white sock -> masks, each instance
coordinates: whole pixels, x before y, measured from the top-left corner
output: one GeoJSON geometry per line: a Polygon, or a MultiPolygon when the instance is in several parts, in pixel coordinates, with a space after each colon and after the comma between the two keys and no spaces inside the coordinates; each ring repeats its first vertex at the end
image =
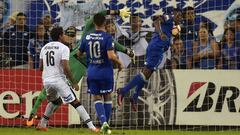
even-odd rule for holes
{"type": "Polygon", "coordinates": [[[82,105],[78,106],[76,109],[78,112],[80,116],[84,121],[87,125],[88,127],[88,128],[92,129],[96,129],[96,127],[94,126],[92,121],[91,120],[89,115],[85,109],[82,105]]]}
{"type": "Polygon", "coordinates": [[[52,115],[56,107],[55,106],[55,105],[50,102],[49,102],[46,107],[44,115],[41,120],[40,123],[40,124],[42,127],[46,127],[50,116],[52,115]]]}

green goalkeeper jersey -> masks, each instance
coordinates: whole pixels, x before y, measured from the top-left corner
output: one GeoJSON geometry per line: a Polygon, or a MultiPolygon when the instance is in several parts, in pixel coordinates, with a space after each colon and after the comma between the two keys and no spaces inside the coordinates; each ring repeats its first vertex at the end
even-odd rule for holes
{"type": "MultiPolygon", "coordinates": [[[[85,27],[82,33],[82,37],[84,37],[88,34],[95,31],[95,29],[93,21],[93,17],[90,17],[86,22],[85,27]]],[[[118,51],[125,53],[126,53],[126,48],[122,45],[116,41],[113,41],[115,45],[115,50],[118,51]]],[[[100,12],[99,13],[105,16],[107,15],[107,10],[104,10],[100,12]]]]}
{"type": "Polygon", "coordinates": [[[75,81],[79,82],[84,75],[85,75],[86,71],[86,56],[83,56],[78,60],[75,55],[76,55],[77,52],[79,47],[78,46],[76,47],[72,50],[70,54],[69,63],[71,71],[72,74],[75,81]]]}

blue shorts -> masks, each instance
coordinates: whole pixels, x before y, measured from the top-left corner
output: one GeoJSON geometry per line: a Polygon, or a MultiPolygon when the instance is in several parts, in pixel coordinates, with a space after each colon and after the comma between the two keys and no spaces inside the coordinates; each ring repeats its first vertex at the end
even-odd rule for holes
{"type": "Polygon", "coordinates": [[[145,63],[144,63],[147,68],[153,71],[157,70],[158,69],[163,67],[166,61],[166,53],[163,48],[162,48],[152,45],[153,46],[148,46],[146,55],[146,59],[145,63]]]}
{"type": "Polygon", "coordinates": [[[88,87],[88,93],[95,95],[103,95],[109,93],[111,93],[113,90],[113,83],[114,83],[113,79],[89,79],[88,77],[87,81],[88,87]]]}

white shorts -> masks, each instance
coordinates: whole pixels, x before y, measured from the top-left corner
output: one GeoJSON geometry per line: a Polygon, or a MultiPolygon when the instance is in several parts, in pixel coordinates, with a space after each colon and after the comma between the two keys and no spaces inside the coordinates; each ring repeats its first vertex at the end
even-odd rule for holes
{"type": "Polygon", "coordinates": [[[69,85],[66,81],[60,80],[59,81],[52,83],[54,82],[49,83],[45,82],[44,85],[45,90],[46,88],[46,95],[49,102],[57,100],[60,97],[65,105],[66,104],[73,102],[76,98],[76,97],[71,86],[72,85],[69,85]]]}

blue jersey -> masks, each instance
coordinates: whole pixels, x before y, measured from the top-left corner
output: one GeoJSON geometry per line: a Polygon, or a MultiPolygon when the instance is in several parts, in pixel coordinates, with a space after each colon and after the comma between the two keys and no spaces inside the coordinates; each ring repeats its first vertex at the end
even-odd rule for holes
{"type": "Polygon", "coordinates": [[[111,35],[105,32],[100,31],[96,31],[93,33],[91,33],[85,36],[82,40],[81,45],[79,50],[82,52],[86,52],[87,56],[88,74],[88,78],[91,79],[113,79],[113,65],[112,61],[108,59],[107,51],[109,50],[113,50],[114,49],[112,37],[111,35]]]}
{"type": "Polygon", "coordinates": [[[146,59],[145,64],[148,69],[153,70],[153,71],[159,69],[157,68],[162,68],[165,63],[166,59],[164,53],[166,51],[167,51],[170,45],[170,43],[172,35],[172,31],[174,24],[173,19],[167,19],[169,20],[164,19],[164,22],[161,23],[160,33],[155,32],[153,35],[151,40],[147,48],[146,57],[146,59]],[[161,32],[166,36],[164,39],[161,39],[161,32]]]}
{"type": "Polygon", "coordinates": [[[227,47],[229,46],[225,43],[224,45],[223,43],[223,47],[221,51],[221,57],[223,61],[222,66],[221,64],[223,70],[224,69],[238,69],[239,67],[239,62],[240,64],[239,57],[239,48],[234,42],[233,45],[231,47],[227,47]]]}

